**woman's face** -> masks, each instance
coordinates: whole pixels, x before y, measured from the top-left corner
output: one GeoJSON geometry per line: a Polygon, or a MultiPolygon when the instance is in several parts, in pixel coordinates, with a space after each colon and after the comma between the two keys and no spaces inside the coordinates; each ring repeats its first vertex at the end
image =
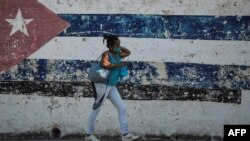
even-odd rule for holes
{"type": "Polygon", "coordinates": [[[115,41],[113,46],[111,46],[111,50],[112,49],[116,47],[120,47],[120,40],[118,39],[116,40],[115,41]]]}

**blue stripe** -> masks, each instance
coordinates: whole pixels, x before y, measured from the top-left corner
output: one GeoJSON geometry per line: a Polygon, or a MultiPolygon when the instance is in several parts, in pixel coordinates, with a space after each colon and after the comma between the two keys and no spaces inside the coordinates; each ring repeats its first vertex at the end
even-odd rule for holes
{"type": "Polygon", "coordinates": [[[227,65],[212,65],[184,63],[164,63],[166,64],[166,68],[168,71],[169,81],[174,83],[174,84],[188,87],[193,86],[191,87],[202,88],[206,88],[211,89],[209,88],[218,89],[222,88],[237,89],[250,89],[250,79],[249,74],[250,68],[249,66],[227,65]]]}
{"type": "Polygon", "coordinates": [[[122,14],[59,14],[63,19],[69,22],[71,26],[64,32],[60,33],[59,36],[87,36],[92,37],[101,36],[105,33],[109,33],[116,34],[121,37],[146,38],[159,38],[182,39],[190,39],[213,40],[241,40],[250,41],[250,16],[203,16],[171,15],[172,16],[164,15],[144,15],[122,14]],[[101,23],[102,25],[102,30],[101,27],[101,23]]]}
{"type": "MultiPolygon", "coordinates": [[[[143,84],[143,81],[147,81],[150,83],[154,84],[155,79],[160,81],[164,84],[168,84],[172,86],[189,87],[195,88],[210,89],[231,89],[233,90],[250,89],[250,80],[249,76],[250,66],[226,65],[211,65],[201,64],[181,63],[165,62],[166,74],[167,78],[163,80],[159,76],[159,72],[158,72],[160,68],[148,62],[129,62],[128,66],[129,72],[129,78],[125,83],[143,84]]],[[[12,71],[8,71],[0,75],[0,81],[64,81],[75,82],[86,81],[88,78],[87,73],[93,61],[77,60],[45,60],[41,59],[37,60],[31,60],[27,59],[18,64],[18,68],[12,71]]]]}

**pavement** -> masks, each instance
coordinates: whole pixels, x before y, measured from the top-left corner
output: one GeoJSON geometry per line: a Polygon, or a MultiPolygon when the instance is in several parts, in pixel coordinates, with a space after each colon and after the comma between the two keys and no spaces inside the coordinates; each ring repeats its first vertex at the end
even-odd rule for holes
{"type": "MultiPolygon", "coordinates": [[[[29,133],[16,136],[11,134],[9,136],[8,134],[2,135],[0,133],[0,141],[44,141],[84,141],[85,135],[80,134],[82,135],[77,134],[64,136],[63,137],[57,136],[49,136],[49,134],[34,134],[30,133],[31,134],[27,134],[29,133]]],[[[134,141],[223,141],[223,138],[215,136],[201,136],[185,135],[181,135],[163,136],[146,135],[134,141]]],[[[116,135],[117,136],[107,136],[101,135],[103,136],[95,135],[102,141],[121,141],[121,137],[116,135]]]]}
{"type": "MultiPolygon", "coordinates": [[[[196,137],[192,136],[194,137],[164,137],[143,137],[139,139],[135,140],[136,141],[223,141],[223,139],[222,138],[206,137],[196,137]]],[[[2,141],[84,141],[84,138],[79,138],[77,139],[10,139],[12,140],[5,139],[2,141]]],[[[119,137],[100,137],[98,138],[102,141],[121,141],[121,138],[119,137]]]]}

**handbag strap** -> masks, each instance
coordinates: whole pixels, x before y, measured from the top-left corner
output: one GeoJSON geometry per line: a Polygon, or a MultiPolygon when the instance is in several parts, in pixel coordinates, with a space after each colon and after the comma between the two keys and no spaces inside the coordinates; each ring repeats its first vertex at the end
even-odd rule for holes
{"type": "Polygon", "coordinates": [[[97,59],[97,61],[102,57],[102,53],[97,59]]]}
{"type": "MultiPolygon", "coordinates": [[[[92,107],[93,110],[95,110],[101,106],[102,101],[103,101],[106,94],[106,91],[108,86],[107,85],[109,81],[109,77],[110,75],[109,73],[106,85],[105,91],[103,95],[100,100],[96,103],[97,97],[95,97],[95,101],[92,107]]],[[[93,83],[93,85],[94,85],[94,84],[93,83]]],[[[94,88],[95,90],[95,87],[94,88]]]]}

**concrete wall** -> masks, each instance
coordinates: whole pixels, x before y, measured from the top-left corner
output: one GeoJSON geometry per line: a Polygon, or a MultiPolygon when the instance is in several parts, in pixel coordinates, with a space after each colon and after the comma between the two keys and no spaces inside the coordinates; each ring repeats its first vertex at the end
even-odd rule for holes
{"type": "MultiPolygon", "coordinates": [[[[10,35],[13,25],[2,19],[2,30],[7,33],[0,35],[0,39],[9,36],[6,41],[0,43],[5,48],[1,50],[0,95],[0,134],[12,133],[14,134],[32,132],[50,132],[53,127],[59,127],[61,135],[76,134],[84,134],[87,118],[93,103],[93,90],[86,75],[92,63],[106,48],[102,41],[102,33],[109,33],[119,34],[121,45],[131,50],[132,54],[125,60],[128,60],[129,76],[126,81],[121,82],[118,87],[127,107],[129,126],[130,130],[141,135],[161,135],[168,136],[179,134],[223,136],[223,124],[250,124],[250,118],[249,109],[250,105],[250,21],[249,0],[218,0],[214,1],[200,0],[142,0],[132,1],[122,0],[116,1],[104,0],[100,1],[96,0],[59,0],[55,1],[45,0],[28,0],[21,8],[23,19],[31,19],[32,15],[27,14],[32,8],[34,15],[43,15],[35,8],[34,4],[38,7],[49,8],[44,11],[53,14],[67,22],[63,24],[58,23],[45,25],[46,27],[57,26],[56,32],[42,30],[38,31],[39,27],[44,25],[35,26],[34,23],[26,24],[27,30],[31,37],[38,37],[38,40],[46,36],[51,35],[48,39],[39,44],[32,38],[31,43],[35,42],[37,47],[32,53],[27,48],[24,54],[17,54],[8,58],[8,48],[12,48],[21,37],[29,37],[19,30],[10,35]],[[38,36],[32,35],[32,31],[38,36]]],[[[116,135],[120,133],[116,110],[110,101],[106,102],[97,118],[96,127],[96,134],[111,135],[116,135]]],[[[14,19],[21,0],[15,0],[16,6],[8,4],[7,0],[1,0],[0,12],[9,9],[14,9],[12,13],[7,13],[5,19],[14,19]]],[[[50,17],[44,16],[43,19],[50,23],[50,17]]]]}

